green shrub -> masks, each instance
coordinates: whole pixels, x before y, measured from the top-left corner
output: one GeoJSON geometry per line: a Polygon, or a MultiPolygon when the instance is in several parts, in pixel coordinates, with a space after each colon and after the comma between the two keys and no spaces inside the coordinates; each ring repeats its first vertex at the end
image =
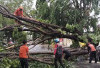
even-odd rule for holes
{"type": "Polygon", "coordinates": [[[3,58],[1,62],[0,63],[0,68],[19,68],[20,66],[18,59],[13,59],[3,58]]]}
{"type": "MultiPolygon", "coordinates": [[[[21,68],[20,63],[18,59],[13,59],[3,58],[1,62],[0,63],[0,68],[21,68]]],[[[36,61],[33,61],[29,62],[29,68],[55,68],[54,65],[50,65],[42,63],[36,61]]],[[[66,68],[74,68],[72,66],[72,62],[64,61],[64,66],[65,64],[66,68]]],[[[58,64],[59,68],[62,68],[59,63],[58,64]]]]}

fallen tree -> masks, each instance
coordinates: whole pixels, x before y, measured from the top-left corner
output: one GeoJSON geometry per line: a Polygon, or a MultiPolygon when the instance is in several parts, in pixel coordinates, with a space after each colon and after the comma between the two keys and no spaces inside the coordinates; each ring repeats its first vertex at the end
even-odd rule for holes
{"type": "MultiPolygon", "coordinates": [[[[49,39],[60,38],[66,38],[71,39],[76,41],[80,41],[83,40],[78,37],[80,34],[80,36],[83,35],[80,31],[79,32],[77,28],[73,28],[75,29],[72,31],[66,27],[64,27],[56,25],[44,23],[36,20],[32,18],[26,17],[19,17],[14,15],[7,10],[4,6],[0,5],[0,14],[5,17],[8,18],[16,20],[21,24],[19,25],[15,25],[7,26],[3,28],[0,28],[0,31],[4,31],[4,30],[8,31],[12,30],[12,32],[14,28],[17,27],[18,27],[18,30],[21,31],[21,30],[24,31],[24,30],[33,32],[37,32],[45,36],[45,38],[40,41],[36,43],[35,44],[35,45],[43,42],[49,39]],[[29,29],[24,29],[17,26],[20,26],[23,25],[29,29]]],[[[14,52],[13,53],[9,52],[5,53],[0,53],[0,58],[3,58],[5,56],[9,57],[12,58],[10,57],[17,58],[18,58],[18,53],[14,52]]],[[[75,55],[83,55],[88,53],[89,52],[85,51],[80,50],[82,51],[76,50],[75,52],[73,51],[70,53],[74,56],[75,55]]],[[[51,55],[49,54],[53,55],[53,52],[48,52],[50,53],[45,52],[47,53],[39,52],[41,53],[30,53],[31,55],[44,54],[48,54],[51,55]]],[[[44,60],[39,59],[33,59],[38,61],[41,62],[47,63],[50,64],[47,62],[42,61],[44,60]]]]}
{"type": "MultiPolygon", "coordinates": [[[[32,52],[34,53],[30,53],[31,58],[30,56],[29,60],[33,61],[37,61],[43,63],[50,64],[51,66],[54,62],[51,60],[54,59],[53,54],[53,52],[32,52]],[[41,57],[39,56],[38,58],[38,55],[41,55],[41,57]],[[35,57],[35,55],[36,55],[36,56],[35,57]],[[42,56],[43,55],[45,56],[42,56]],[[47,57],[46,58],[46,56],[47,56],[47,57]]],[[[5,57],[12,59],[16,59],[17,58],[18,60],[18,55],[20,55],[16,52],[1,52],[0,55],[0,59],[4,58],[5,57]]],[[[75,56],[85,55],[89,53],[88,52],[87,50],[83,50],[75,49],[77,50],[73,49],[71,50],[70,48],[70,50],[72,57],[75,56]]]]}
{"type": "Polygon", "coordinates": [[[39,21],[35,20],[31,18],[25,17],[19,17],[12,14],[7,10],[4,6],[0,5],[0,14],[4,15],[3,16],[8,18],[18,20],[16,21],[20,22],[21,25],[26,25],[24,26],[33,29],[31,30],[35,29],[35,31],[39,31],[38,32],[43,34],[44,35],[49,36],[53,38],[57,38],[55,37],[62,38],[67,38],[75,40],[80,40],[80,38],[78,38],[77,34],[80,35],[82,35],[82,33],[75,28],[74,31],[70,31],[70,30],[64,27],[59,26],[51,24],[43,23],[39,21]],[[61,31],[64,31],[67,32],[63,34],[61,31]],[[21,22],[23,21],[27,22],[25,23],[21,22]],[[31,25],[34,24],[34,26],[31,25]],[[59,29],[61,30],[60,32],[59,29]]]}

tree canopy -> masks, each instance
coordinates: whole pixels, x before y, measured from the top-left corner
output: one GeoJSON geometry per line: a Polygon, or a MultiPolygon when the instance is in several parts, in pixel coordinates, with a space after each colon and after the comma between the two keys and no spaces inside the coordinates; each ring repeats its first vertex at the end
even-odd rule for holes
{"type": "MultiPolygon", "coordinates": [[[[29,6],[33,6],[33,2],[32,0],[28,0],[24,1],[24,0],[17,1],[7,0],[8,1],[4,0],[0,2],[1,4],[1,5],[5,6],[8,10],[9,11],[10,11],[12,15],[13,13],[19,6],[23,6],[24,8],[24,13],[25,15],[34,19],[38,21],[36,22],[45,22],[45,24],[46,24],[57,25],[55,29],[54,26],[47,28],[47,25],[46,26],[42,25],[41,26],[41,27],[40,26],[40,24],[36,25],[32,24],[33,23],[28,23],[29,21],[22,19],[17,17],[18,19],[26,21],[23,23],[27,23],[29,26],[30,24],[34,25],[34,29],[38,30],[39,32],[40,30],[40,33],[45,34],[51,33],[53,35],[59,33],[60,33],[60,35],[60,36],[56,36],[59,37],[65,37],[64,35],[69,34],[68,35],[69,38],[71,34],[72,35],[77,35],[75,36],[81,35],[79,34],[83,35],[92,34],[90,33],[94,34],[94,36],[98,35],[99,29],[98,31],[97,24],[97,15],[99,15],[99,0],[91,1],[93,0],[63,0],[65,1],[57,0],[37,0],[36,3],[36,9],[35,9],[29,6]],[[94,12],[95,13],[94,16],[90,16],[91,12],[94,12]],[[54,33],[51,32],[54,31],[56,32],[54,33]],[[61,34],[64,34],[62,35],[64,36],[61,36],[61,34]],[[40,28],[35,28],[38,27],[40,27],[40,28]],[[49,29],[50,31],[46,30],[49,29]],[[78,35],[77,34],[78,32],[78,35]]],[[[16,24],[13,22],[15,22],[14,20],[5,18],[1,15],[0,21],[2,22],[0,24],[1,28],[11,24],[16,24]]],[[[33,31],[32,31],[33,36],[38,33],[38,32],[36,33],[33,31]]],[[[7,35],[6,33],[9,33],[9,31],[4,34],[7,35]]],[[[41,35],[41,34],[40,35],[37,36],[37,37],[41,35]]],[[[37,21],[32,21],[35,22],[37,21]]]]}
{"type": "MultiPolygon", "coordinates": [[[[41,43],[48,40],[48,42],[51,42],[52,39],[57,38],[66,38],[74,40],[73,44],[75,44],[72,46],[76,46],[79,42],[80,41],[86,43],[88,42],[88,39],[92,40],[93,43],[97,45],[100,40],[100,28],[98,25],[97,27],[98,19],[97,17],[100,13],[100,1],[98,0],[60,0],[36,0],[36,3],[35,8],[33,8],[34,4],[34,0],[0,0],[0,52],[1,50],[2,52],[3,48],[1,48],[2,45],[6,44],[11,40],[18,43],[16,45],[20,46],[23,39],[27,39],[28,35],[30,35],[32,36],[32,40],[34,45],[41,43]],[[13,14],[14,12],[19,6],[23,6],[24,10],[24,13],[25,17],[22,17],[16,16],[13,14]],[[16,24],[15,21],[16,20],[21,24],[16,24]],[[94,13],[93,15],[91,14],[94,13]],[[3,42],[8,42],[6,43],[3,42]]],[[[9,52],[5,53],[0,53],[0,55],[5,56],[5,55],[10,57],[12,59],[18,57],[18,53],[17,46],[15,47],[17,48],[13,49],[17,51],[13,53],[9,52]]],[[[72,50],[72,55],[81,55],[86,54],[89,52],[76,49],[74,50],[72,50]]],[[[34,60],[34,56],[31,60],[33,60],[38,61],[43,63],[52,64],[50,61],[50,63],[46,61],[45,63],[44,58],[46,58],[42,56],[42,60],[43,59],[42,61],[40,55],[39,55],[40,59],[36,58],[36,56],[34,60]]],[[[37,54],[49,54],[48,53],[34,53],[31,55],[37,54]]],[[[13,66],[15,65],[13,63],[9,63],[13,66]]],[[[12,61],[7,59],[8,63],[10,61],[12,61]]],[[[50,58],[52,57],[49,55],[49,59],[50,58]]],[[[53,52],[51,52],[50,54],[53,54],[53,52]]],[[[18,64],[18,61],[15,63],[18,64]]],[[[4,60],[2,61],[7,61],[5,60],[4,60]]],[[[2,56],[1,58],[3,58],[2,56]]],[[[13,62],[15,62],[14,60],[13,62]]],[[[49,67],[48,65],[47,67],[49,67]]],[[[3,67],[3,64],[2,65],[3,67]]],[[[6,68],[6,65],[5,66],[6,68]]]]}

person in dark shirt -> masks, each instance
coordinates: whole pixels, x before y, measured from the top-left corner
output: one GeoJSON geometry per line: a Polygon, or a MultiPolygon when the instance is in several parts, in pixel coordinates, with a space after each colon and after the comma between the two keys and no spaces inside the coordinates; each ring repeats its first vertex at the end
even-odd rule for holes
{"type": "Polygon", "coordinates": [[[63,54],[65,54],[64,59],[66,60],[70,59],[68,58],[71,57],[71,53],[67,50],[63,50],[63,54]]]}
{"type": "Polygon", "coordinates": [[[63,46],[58,44],[59,43],[59,39],[54,39],[55,44],[54,55],[55,55],[54,62],[55,68],[59,68],[58,67],[57,61],[59,61],[59,62],[62,67],[63,68],[64,68],[64,66],[62,62],[62,60],[63,50],[61,48],[61,54],[58,54],[58,48],[63,46]]]}

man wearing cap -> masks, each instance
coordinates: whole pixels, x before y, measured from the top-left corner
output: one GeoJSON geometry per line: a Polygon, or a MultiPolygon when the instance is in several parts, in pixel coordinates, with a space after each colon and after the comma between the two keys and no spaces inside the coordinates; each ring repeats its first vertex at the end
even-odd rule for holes
{"type": "Polygon", "coordinates": [[[21,5],[14,13],[14,15],[23,17],[23,7],[21,5]]]}

